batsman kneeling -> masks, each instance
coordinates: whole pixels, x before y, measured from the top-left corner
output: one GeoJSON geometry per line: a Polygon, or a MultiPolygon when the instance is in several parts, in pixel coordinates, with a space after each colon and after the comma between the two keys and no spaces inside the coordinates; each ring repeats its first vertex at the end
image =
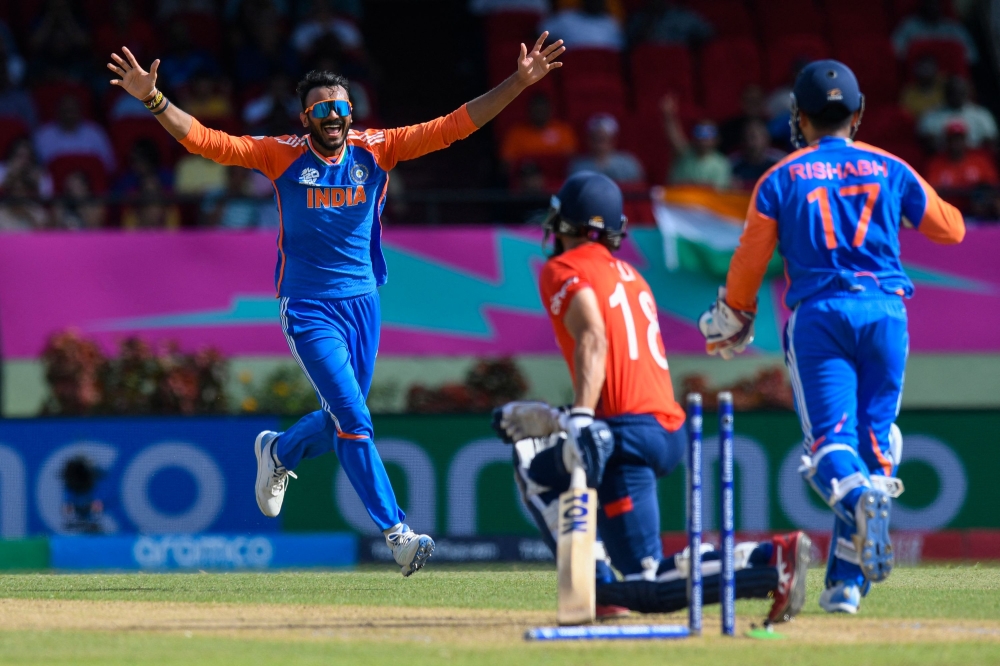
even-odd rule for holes
{"type": "MultiPolygon", "coordinates": [[[[514,402],[494,412],[494,428],[512,446],[516,480],[524,502],[559,563],[559,624],[578,624],[629,612],[671,612],[686,607],[689,552],[663,558],[656,480],[668,474],[682,461],[685,449],[684,412],[675,400],[658,323],[656,304],[648,284],[632,265],[613,256],[625,235],[622,195],[616,184],[601,174],[583,172],[569,178],[553,201],[545,226],[547,238],[554,234],[554,251],[540,274],[540,293],[574,383],[574,404],[557,410],[542,402],[514,402]]],[[[798,613],[805,597],[805,574],[809,559],[809,539],[800,532],[761,543],[740,543],[736,550],[736,596],[774,599],[769,619],[780,622],[798,613]]],[[[703,549],[704,597],[710,604],[719,600],[719,556],[710,549],[703,549]]]]}
{"type": "Polygon", "coordinates": [[[825,60],[808,64],[798,76],[792,93],[791,140],[800,148],[763,174],[753,191],[744,231],[717,302],[699,320],[708,353],[730,358],[752,342],[756,296],[776,247],[785,261],[788,284],[784,302],[793,311],[784,331],[785,356],[804,437],[801,473],[835,514],[826,581],[819,605],[828,612],[856,613],[871,584],[886,580],[895,562],[889,531],[892,500],[902,492],[902,483],[895,476],[902,455],[902,436],[894,423],[900,406],[908,344],[906,309],[903,302],[915,290],[900,262],[898,233],[904,221],[937,243],[960,243],[965,231],[961,213],[945,201],[903,160],[881,149],[852,140],[863,114],[864,100],[853,72],[839,61],[825,60]]]}

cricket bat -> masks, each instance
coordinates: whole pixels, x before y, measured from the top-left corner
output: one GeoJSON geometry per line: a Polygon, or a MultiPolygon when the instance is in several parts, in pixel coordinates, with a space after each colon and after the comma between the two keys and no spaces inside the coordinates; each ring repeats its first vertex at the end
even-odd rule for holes
{"type": "Polygon", "coordinates": [[[595,619],[595,608],[596,598],[594,549],[596,534],[597,491],[586,487],[586,475],[582,467],[578,466],[572,470],[570,488],[559,496],[559,508],[557,555],[558,604],[557,619],[559,625],[576,625],[592,623],[595,619]]]}

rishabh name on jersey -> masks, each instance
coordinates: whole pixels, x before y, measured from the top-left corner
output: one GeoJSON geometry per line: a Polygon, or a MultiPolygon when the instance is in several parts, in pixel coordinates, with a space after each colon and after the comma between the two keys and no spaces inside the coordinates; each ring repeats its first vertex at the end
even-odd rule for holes
{"type": "Polygon", "coordinates": [[[375,156],[367,147],[371,141],[378,141],[381,134],[361,134],[351,130],[339,163],[328,160],[313,150],[307,137],[286,137],[278,141],[309,146],[274,182],[282,227],[279,243],[279,259],[275,272],[275,283],[281,296],[316,299],[329,298],[349,298],[370,292],[387,281],[387,269],[381,247],[381,217],[389,173],[377,164],[375,156]]]}
{"type": "Polygon", "coordinates": [[[785,300],[789,308],[807,298],[823,292],[861,292],[875,286],[883,292],[909,297],[913,292],[913,285],[900,264],[898,235],[902,217],[906,218],[915,226],[919,225],[932,198],[938,197],[905,161],[887,152],[866,144],[836,137],[824,137],[816,144],[792,154],[763,177],[755,188],[750,210],[778,222],[778,248],[785,261],[789,284],[785,300]]]}
{"type": "Polygon", "coordinates": [[[581,289],[590,288],[594,291],[604,320],[607,340],[606,377],[597,411],[599,417],[611,417],[626,414],[653,414],[664,428],[676,431],[684,423],[685,413],[675,400],[652,291],[640,273],[625,261],[616,259],[604,245],[590,242],[563,253],[546,261],[539,279],[540,293],[543,305],[550,316],[558,344],[569,367],[571,375],[575,373],[574,366],[575,343],[564,323],[565,314],[574,297],[581,289]]]}

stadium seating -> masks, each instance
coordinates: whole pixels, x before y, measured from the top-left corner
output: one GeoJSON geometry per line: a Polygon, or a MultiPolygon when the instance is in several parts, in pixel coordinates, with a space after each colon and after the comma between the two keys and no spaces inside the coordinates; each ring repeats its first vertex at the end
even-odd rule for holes
{"type": "Polygon", "coordinates": [[[81,171],[87,175],[93,194],[105,194],[108,189],[108,175],[100,159],[91,155],[63,155],[49,163],[48,168],[53,180],[56,193],[61,194],[64,190],[65,180],[73,173],[81,171]]]}
{"type": "Polygon", "coordinates": [[[621,121],[627,114],[625,91],[621,77],[613,77],[605,75],[571,80],[563,83],[563,110],[566,118],[583,136],[587,120],[596,113],[609,113],[621,121]]]}
{"type": "Polygon", "coordinates": [[[885,37],[890,34],[890,19],[882,4],[868,0],[828,0],[825,5],[827,25],[831,40],[836,48],[838,43],[842,41],[851,41],[860,36],[870,36],[885,37]],[[858,19],[863,16],[863,20],[858,19]]]}
{"type": "Polygon", "coordinates": [[[595,48],[579,48],[566,51],[562,57],[565,67],[564,71],[560,72],[562,81],[567,81],[577,78],[584,78],[592,76],[622,77],[622,64],[620,52],[607,49],[595,48]]]}
{"type": "Polygon", "coordinates": [[[752,37],[754,33],[754,24],[743,0],[710,0],[706,1],[690,0],[687,5],[703,16],[713,27],[718,37],[752,37]]]}
{"type": "Polygon", "coordinates": [[[39,84],[32,89],[32,94],[40,119],[47,122],[54,119],[57,113],[60,100],[66,96],[73,96],[78,100],[82,116],[86,118],[92,118],[93,98],[90,89],[80,83],[70,80],[61,80],[48,83],[39,84]]]}
{"type": "Polygon", "coordinates": [[[673,94],[684,108],[695,106],[695,92],[692,73],[692,64],[689,50],[683,46],[673,45],[641,44],[634,48],[631,55],[631,72],[636,108],[642,113],[658,109],[663,96],[668,93],[673,94]]]}
{"type": "Polygon", "coordinates": [[[755,40],[745,37],[735,37],[724,39],[718,39],[706,45],[702,50],[700,74],[699,78],[702,88],[705,115],[711,119],[720,120],[740,114],[741,93],[749,84],[761,84],[761,70],[759,54],[755,40]]]}
{"type": "Polygon", "coordinates": [[[969,76],[968,66],[964,47],[960,42],[951,40],[921,40],[911,42],[907,51],[907,63],[908,71],[912,71],[913,64],[922,57],[926,55],[933,56],[942,71],[965,78],[969,76]]]}
{"type": "Polygon", "coordinates": [[[823,17],[812,0],[761,0],[755,3],[758,32],[765,45],[771,43],[777,38],[795,35],[810,35],[815,36],[822,35],[824,31],[824,24],[823,17]]]}
{"type": "Polygon", "coordinates": [[[523,183],[518,179],[527,165],[533,165],[543,174],[546,192],[551,193],[557,192],[566,178],[567,169],[569,158],[565,156],[553,155],[549,156],[534,156],[521,159],[512,168],[513,180],[513,186],[515,190],[523,190],[523,183]]]}
{"type": "Polygon", "coordinates": [[[873,35],[867,36],[861,35],[850,41],[835,42],[834,56],[846,64],[854,71],[869,104],[895,104],[899,97],[899,88],[900,84],[895,56],[891,43],[887,38],[873,35]]]}
{"type": "Polygon", "coordinates": [[[178,153],[178,143],[167,133],[154,118],[128,118],[113,123],[109,129],[109,134],[119,164],[124,168],[129,164],[129,157],[133,146],[137,140],[146,139],[152,141],[157,148],[163,165],[172,165],[178,153]]]}
{"type": "Polygon", "coordinates": [[[830,57],[829,47],[823,38],[815,34],[794,34],[775,38],[767,47],[765,52],[766,70],[765,80],[768,88],[773,88],[790,83],[790,77],[793,67],[796,63],[826,58],[830,57]]]}
{"type": "Polygon", "coordinates": [[[11,147],[16,140],[23,137],[30,136],[30,129],[24,122],[17,118],[4,116],[0,116],[0,159],[5,159],[11,147]]]}

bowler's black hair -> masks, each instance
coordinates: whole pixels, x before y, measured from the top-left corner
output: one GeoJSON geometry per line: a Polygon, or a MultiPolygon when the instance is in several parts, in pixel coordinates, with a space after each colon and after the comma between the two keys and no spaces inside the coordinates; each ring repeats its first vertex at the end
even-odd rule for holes
{"type": "Polygon", "coordinates": [[[296,87],[296,93],[298,94],[302,108],[306,109],[306,98],[309,92],[315,88],[329,88],[342,87],[345,91],[349,92],[349,82],[345,77],[330,71],[325,71],[311,70],[298,83],[296,87]]]}

